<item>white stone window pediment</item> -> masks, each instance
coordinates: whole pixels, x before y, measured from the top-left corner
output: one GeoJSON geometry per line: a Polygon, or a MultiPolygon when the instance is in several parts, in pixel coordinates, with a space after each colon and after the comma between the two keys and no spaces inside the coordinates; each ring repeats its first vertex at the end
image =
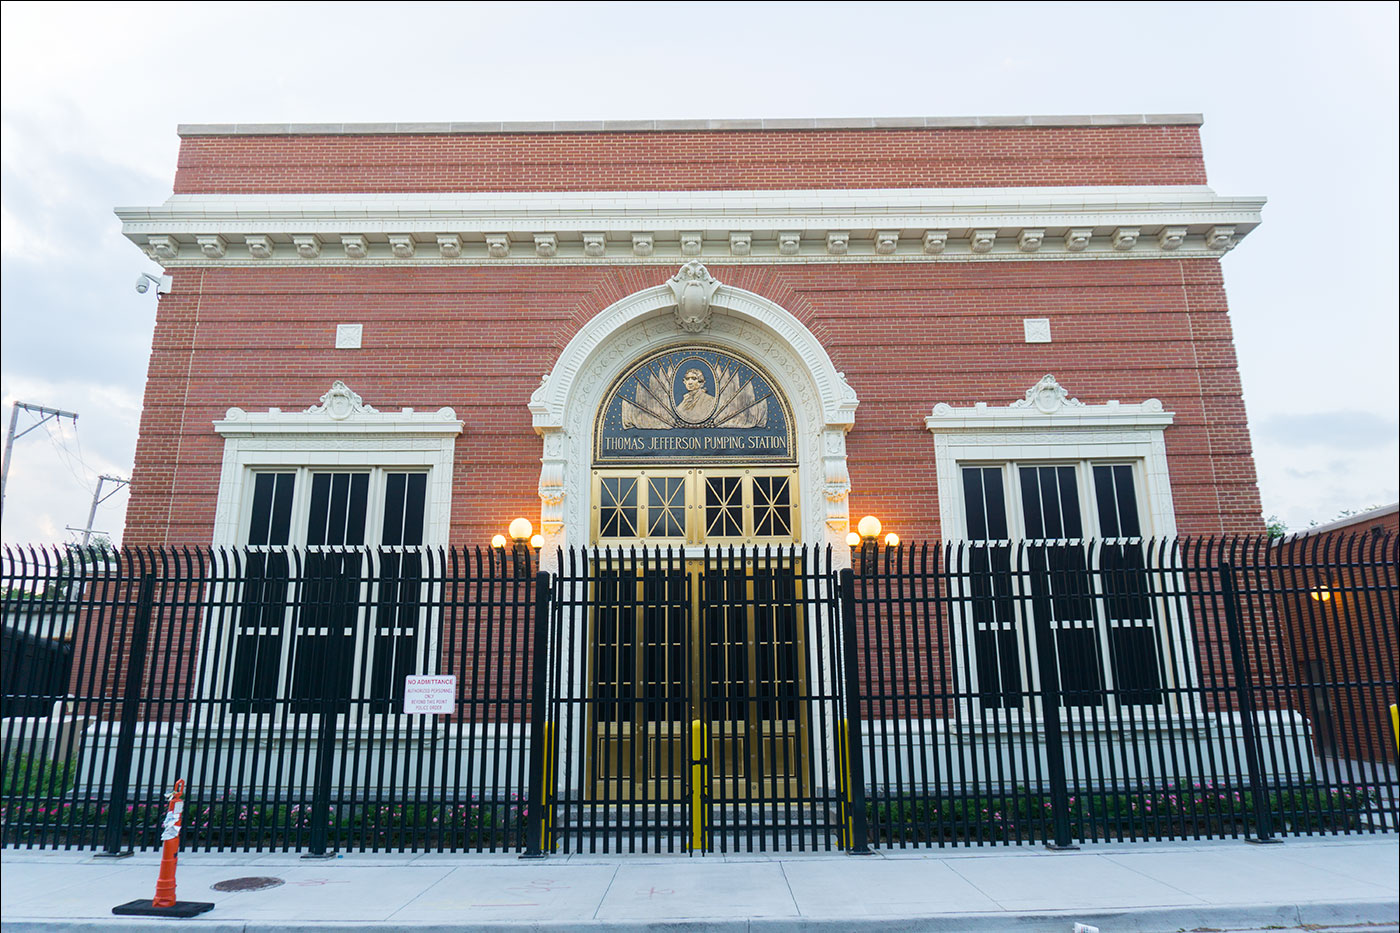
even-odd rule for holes
{"type": "Polygon", "coordinates": [[[1162,430],[1174,422],[1174,413],[1165,411],[1160,400],[1150,398],[1140,403],[1126,404],[1113,400],[1100,404],[1086,404],[1071,396],[1053,375],[1048,374],[1025,392],[1025,396],[1004,406],[993,406],[980,401],[971,406],[954,406],[944,403],[937,404],[924,422],[933,433],[984,429],[991,430],[1053,430],[1082,428],[1162,430]]]}
{"type": "Polygon", "coordinates": [[[1175,419],[1155,397],[1139,403],[1108,402],[1090,405],[1072,397],[1053,375],[1047,374],[1016,400],[999,407],[981,401],[970,406],[936,405],[924,424],[934,436],[940,520],[945,540],[966,538],[959,465],[966,462],[1059,461],[1129,461],[1141,463],[1147,535],[1155,537],[1175,536],[1176,529],[1163,432],[1175,419]]]}
{"type": "Polygon", "coordinates": [[[381,412],[366,403],[342,381],[336,381],[317,404],[300,411],[284,411],[275,407],[263,412],[250,412],[238,407],[228,408],[224,418],[213,423],[216,432],[224,437],[278,434],[422,434],[426,435],[461,434],[464,425],[451,407],[444,407],[431,412],[421,412],[411,408],[404,408],[397,412],[381,412]]]}
{"type": "Polygon", "coordinates": [[[451,514],[452,470],[456,440],[465,427],[453,409],[378,411],[339,379],[316,403],[303,410],[287,411],[277,408],[256,412],[237,407],[228,409],[224,418],[213,422],[214,431],[225,440],[212,543],[217,546],[236,547],[242,542],[239,534],[254,471],[307,467],[331,469],[426,469],[429,474],[424,542],[431,545],[447,545],[451,514]]]}

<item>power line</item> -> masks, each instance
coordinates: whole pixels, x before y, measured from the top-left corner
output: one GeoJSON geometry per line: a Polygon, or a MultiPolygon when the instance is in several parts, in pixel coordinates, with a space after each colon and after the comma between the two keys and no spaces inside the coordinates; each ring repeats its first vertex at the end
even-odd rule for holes
{"type": "MultiPolygon", "coordinates": [[[[79,475],[73,464],[74,458],[85,475],[89,476],[96,472],[89,467],[83,459],[80,447],[76,453],[69,448],[67,439],[63,437],[61,428],[56,438],[53,426],[46,424],[45,429],[56,451],[59,455],[68,471],[85,491],[91,492],[93,487],[91,480],[79,475]]],[[[76,437],[76,422],[75,424],[75,439],[76,437]]]]}
{"type": "Polygon", "coordinates": [[[60,418],[71,418],[76,426],[78,415],[73,412],[23,402],[15,401],[12,407],[12,413],[5,443],[3,467],[0,467],[0,514],[2,514],[5,495],[7,488],[8,474],[12,459],[14,441],[52,420],[60,418]],[[17,431],[19,413],[22,410],[40,415],[40,420],[22,431],[17,431]]]}

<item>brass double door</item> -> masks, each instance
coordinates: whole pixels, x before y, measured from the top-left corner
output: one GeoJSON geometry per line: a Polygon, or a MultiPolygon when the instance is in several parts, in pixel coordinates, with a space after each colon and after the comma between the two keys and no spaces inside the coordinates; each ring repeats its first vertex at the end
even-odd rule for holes
{"type": "Polygon", "coordinates": [[[790,558],[726,563],[694,560],[599,572],[592,601],[591,678],[592,736],[590,766],[594,799],[636,802],[679,800],[685,795],[692,763],[703,758],[709,777],[711,798],[717,801],[777,800],[799,795],[805,785],[806,677],[799,577],[790,558]]]}
{"type": "MultiPolygon", "coordinates": [[[[590,607],[590,701],[589,785],[595,800],[662,803],[684,799],[696,761],[703,759],[710,797],[715,803],[777,801],[799,797],[807,787],[808,683],[801,560],[791,549],[772,546],[795,541],[795,488],[783,490],[782,540],[775,534],[760,548],[751,531],[772,529],[773,473],[729,471],[719,474],[724,483],[708,483],[703,471],[691,471],[686,484],[691,516],[682,529],[692,545],[719,521],[737,522],[749,539],[696,558],[695,549],[642,547],[610,566],[605,556],[594,571],[590,607]],[[706,485],[732,487],[735,475],[746,480],[733,498],[745,507],[731,518],[708,506],[706,485]]],[[[654,498],[668,486],[657,477],[639,476],[654,498]]],[[[781,484],[795,486],[795,473],[783,472],[781,484]]],[[[648,528],[644,514],[637,526],[648,528]]]]}

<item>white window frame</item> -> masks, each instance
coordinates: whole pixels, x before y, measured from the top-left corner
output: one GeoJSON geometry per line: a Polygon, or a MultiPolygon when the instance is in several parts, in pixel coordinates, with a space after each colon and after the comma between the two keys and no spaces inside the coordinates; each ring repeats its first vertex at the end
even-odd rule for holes
{"type": "MultiPolygon", "coordinates": [[[[354,550],[369,552],[420,552],[421,546],[383,546],[378,543],[382,538],[386,481],[389,473],[414,473],[429,475],[429,470],[399,467],[368,467],[283,466],[250,469],[245,487],[250,489],[259,474],[290,474],[294,477],[289,523],[289,543],[284,546],[255,546],[240,544],[239,548],[254,552],[275,552],[283,550],[300,550],[304,553],[341,553],[354,550]],[[307,545],[305,540],[312,496],[312,477],[317,474],[359,474],[369,476],[366,495],[365,542],[362,546],[307,545]]],[[[372,587],[380,582],[375,573],[366,572],[360,580],[357,598],[362,611],[354,626],[354,645],[350,655],[357,660],[372,657],[370,643],[380,633],[373,618],[372,587]]],[[[298,638],[307,635],[326,635],[331,633],[324,628],[314,631],[298,624],[298,613],[290,601],[283,612],[278,670],[278,693],[284,696],[292,687],[291,651],[298,638]]],[[[429,660],[436,657],[437,641],[425,583],[420,589],[420,597],[425,600],[419,628],[426,628],[427,642],[418,652],[429,660]]],[[[374,677],[373,664],[357,663],[351,668],[351,696],[363,696],[369,688],[364,679],[374,677]]],[[[243,512],[239,541],[247,542],[252,510],[251,498],[243,512]]],[[[236,658],[236,650],[227,651],[228,664],[222,672],[227,677],[236,658]]],[[[425,490],[424,510],[426,516],[430,500],[425,490]]],[[[432,674],[435,670],[418,670],[415,674],[432,674]]],[[[365,565],[365,571],[373,570],[372,565],[365,565]]]]}
{"type": "MultiPolygon", "coordinates": [[[[212,426],[225,441],[212,544],[217,548],[244,549],[251,517],[254,476],[268,472],[296,472],[289,539],[292,547],[304,546],[311,472],[370,473],[366,518],[366,548],[377,549],[381,527],[385,474],[392,472],[426,472],[423,547],[446,546],[449,538],[454,451],[464,424],[450,407],[422,413],[407,407],[398,412],[380,412],[368,405],[343,382],[336,381],[318,403],[302,411],[288,412],[273,408],[261,413],[232,408],[212,426]]],[[[215,695],[232,671],[233,651],[210,652],[222,658],[205,673],[208,692],[215,695]]],[[[283,652],[279,664],[279,682],[285,687],[289,618],[283,627],[283,652]]],[[[362,619],[357,628],[357,645],[367,634],[370,623],[362,619]]],[[[209,639],[229,639],[229,631],[210,632],[209,639]]],[[[237,613],[224,613],[223,625],[232,624],[237,613]]],[[[279,700],[276,713],[263,715],[284,716],[284,700],[279,700]]],[[[436,645],[426,646],[427,657],[436,657],[436,645]]],[[[428,625],[430,640],[435,627],[428,625]]]]}
{"type": "MultiPolygon", "coordinates": [[[[1176,533],[1164,434],[1175,418],[1155,398],[1131,405],[1115,401],[1091,405],[1073,399],[1052,375],[1046,375],[1019,400],[1002,407],[980,402],[967,407],[938,404],[924,422],[934,438],[940,521],[945,541],[968,540],[962,477],[962,467],[1001,467],[1009,533],[1013,543],[1024,539],[1019,470],[1020,466],[1073,465],[1076,469],[1085,538],[1099,538],[1092,482],[1092,465],[1132,464],[1143,538],[1173,538],[1176,533]]],[[[1179,635],[1182,624],[1169,600],[1158,598],[1157,636],[1164,663],[1164,700],[1170,702],[1180,684],[1172,675],[1196,683],[1194,653],[1179,635]]],[[[986,709],[975,699],[978,687],[975,660],[970,669],[961,659],[972,658],[976,648],[957,651],[959,682],[969,685],[966,714],[972,717],[998,717],[1017,710],[986,709]]],[[[1023,688],[1030,691],[1036,682],[1033,630],[1020,639],[1023,688]]],[[[1061,707],[1061,717],[1101,716],[1109,707],[1061,707]]],[[[971,618],[954,627],[953,637],[970,639],[971,618]]],[[[1098,620],[1100,652],[1107,651],[1108,626],[1098,620]]],[[[1105,687],[1113,682],[1109,655],[1103,652],[1105,687]]],[[[1021,603],[1016,601],[1019,625],[1021,603]]],[[[1027,705],[1021,710],[1036,715],[1027,705]]]]}

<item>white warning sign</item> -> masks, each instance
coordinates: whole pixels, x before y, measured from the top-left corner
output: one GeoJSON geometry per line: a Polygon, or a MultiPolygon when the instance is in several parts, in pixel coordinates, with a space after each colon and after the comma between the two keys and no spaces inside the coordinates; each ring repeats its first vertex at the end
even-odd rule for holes
{"type": "Polygon", "coordinates": [[[405,678],[403,712],[410,714],[428,714],[453,713],[457,688],[457,675],[410,675],[405,678]]]}

